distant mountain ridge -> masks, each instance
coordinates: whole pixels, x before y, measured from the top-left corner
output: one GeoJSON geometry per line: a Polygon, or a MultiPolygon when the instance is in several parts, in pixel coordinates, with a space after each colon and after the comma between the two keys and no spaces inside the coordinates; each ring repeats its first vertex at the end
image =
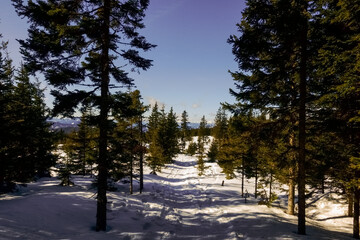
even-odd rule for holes
{"type": "Polygon", "coordinates": [[[50,118],[52,119],[48,119],[48,122],[52,124],[51,127],[52,130],[58,130],[58,131],[62,130],[65,132],[70,132],[77,129],[78,126],[80,122],[80,118],[61,118],[63,119],[57,118],[50,118]]]}
{"type": "MultiPolygon", "coordinates": [[[[69,132],[73,130],[77,129],[78,126],[80,122],[80,118],[78,117],[74,117],[76,118],[52,118],[47,121],[50,123],[52,123],[51,129],[54,130],[62,130],[66,132],[69,132]]],[[[189,122],[188,125],[190,128],[195,129],[199,128],[200,124],[201,123],[195,123],[189,122]]],[[[208,124],[209,127],[211,127],[214,125],[212,124],[208,124]]]]}

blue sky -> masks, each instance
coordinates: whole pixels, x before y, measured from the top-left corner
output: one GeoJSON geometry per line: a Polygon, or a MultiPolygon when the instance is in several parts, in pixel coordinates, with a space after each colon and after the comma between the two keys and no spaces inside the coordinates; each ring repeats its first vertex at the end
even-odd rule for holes
{"type": "MultiPolygon", "coordinates": [[[[227,44],[227,38],[232,34],[237,34],[236,24],[241,21],[241,12],[244,7],[244,0],[150,0],[150,5],[146,13],[146,17],[144,21],[146,28],[142,30],[142,34],[152,43],[158,47],[142,55],[153,60],[154,66],[147,71],[131,75],[135,80],[136,87],[140,90],[146,104],[152,104],[156,102],[164,104],[167,112],[172,106],[179,117],[185,109],[188,113],[191,122],[198,122],[204,114],[208,122],[212,122],[221,102],[233,102],[234,98],[230,96],[229,91],[234,85],[228,70],[236,71],[237,65],[231,52],[231,45],[227,44]]],[[[27,26],[26,20],[18,18],[9,0],[0,2],[0,31],[3,35],[3,40],[9,40],[9,51],[16,65],[22,60],[18,50],[19,46],[15,39],[25,38],[27,26]]]]}

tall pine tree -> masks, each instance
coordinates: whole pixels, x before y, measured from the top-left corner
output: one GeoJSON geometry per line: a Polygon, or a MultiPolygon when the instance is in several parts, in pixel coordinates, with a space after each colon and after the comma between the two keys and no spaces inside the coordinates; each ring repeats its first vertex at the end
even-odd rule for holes
{"type": "MultiPolygon", "coordinates": [[[[283,127],[290,125],[293,133],[297,132],[297,157],[298,175],[297,180],[299,193],[298,198],[299,207],[298,216],[298,234],[305,234],[305,147],[306,91],[306,86],[309,79],[310,48],[309,41],[310,34],[309,27],[309,18],[313,6],[309,4],[307,0],[293,0],[265,1],[247,0],[247,6],[243,12],[243,20],[238,26],[241,37],[231,36],[228,41],[233,47],[233,53],[241,71],[232,74],[236,84],[237,91],[231,90],[231,94],[239,101],[240,110],[247,112],[251,111],[270,114],[271,119],[277,119],[277,124],[283,127]]],[[[291,134],[287,139],[291,139],[291,134]]]]}
{"type": "Polygon", "coordinates": [[[138,30],[144,28],[143,19],[145,15],[144,11],[148,6],[149,0],[130,0],[126,1],[112,0],[93,1],[77,0],[59,1],[61,0],[34,1],[12,0],[20,16],[28,18],[30,26],[27,39],[20,41],[21,49],[27,68],[31,73],[42,72],[49,83],[56,88],[52,92],[55,98],[54,107],[54,113],[67,116],[72,115],[78,105],[90,98],[92,99],[99,113],[98,124],[100,133],[99,140],[98,179],[97,214],[96,231],[106,231],[106,209],[107,199],[106,192],[107,186],[108,170],[111,160],[108,155],[109,121],[109,115],[112,105],[112,101],[110,89],[119,85],[131,85],[133,81],[128,75],[125,69],[118,66],[120,57],[131,66],[131,70],[146,70],[152,65],[150,60],[140,57],[138,49],[146,51],[154,47],[146,41],[144,37],[139,34],[138,30]],[[76,88],[67,88],[74,85],[76,88]]]}

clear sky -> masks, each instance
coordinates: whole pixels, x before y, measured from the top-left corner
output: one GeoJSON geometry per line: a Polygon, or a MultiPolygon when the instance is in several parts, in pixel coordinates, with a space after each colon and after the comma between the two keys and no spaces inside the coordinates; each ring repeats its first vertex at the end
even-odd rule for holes
{"type": "MultiPolygon", "coordinates": [[[[227,44],[227,38],[232,34],[237,34],[236,24],[241,21],[241,12],[245,5],[244,0],[150,0],[150,5],[147,10],[144,22],[147,27],[140,32],[150,41],[158,47],[142,55],[153,60],[154,66],[147,71],[132,75],[135,80],[136,87],[140,90],[146,104],[152,104],[156,102],[164,104],[167,112],[172,106],[179,117],[185,109],[188,113],[191,122],[198,122],[204,114],[208,122],[212,122],[221,102],[233,102],[234,98],[230,96],[229,91],[234,85],[228,70],[236,71],[237,65],[231,52],[231,45],[227,44]]],[[[17,66],[22,59],[18,51],[19,46],[15,40],[25,38],[27,34],[27,21],[19,18],[16,14],[10,0],[1,0],[0,7],[0,31],[3,35],[3,40],[9,40],[9,52],[17,66]]]]}

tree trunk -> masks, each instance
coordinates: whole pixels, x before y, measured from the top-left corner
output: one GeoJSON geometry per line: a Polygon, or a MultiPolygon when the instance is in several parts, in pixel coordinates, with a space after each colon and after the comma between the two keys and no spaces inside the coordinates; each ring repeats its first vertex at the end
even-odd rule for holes
{"type": "Polygon", "coordinates": [[[325,178],[326,177],[322,176],[322,180],[321,184],[323,184],[321,186],[322,194],[326,193],[325,192],[325,178]]]}
{"type": "Polygon", "coordinates": [[[256,164],[255,171],[255,200],[257,197],[257,190],[258,176],[258,171],[257,166],[256,164]]]}
{"type": "Polygon", "coordinates": [[[87,151],[86,147],[87,149],[86,144],[86,131],[84,135],[83,148],[83,154],[82,158],[83,156],[82,167],[82,173],[84,177],[86,174],[86,151],[87,151]]]}
{"type": "Polygon", "coordinates": [[[143,147],[142,143],[143,139],[143,131],[142,120],[142,116],[140,116],[139,126],[140,128],[140,154],[139,158],[140,170],[140,193],[142,193],[143,189],[143,147]]]}
{"type": "Polygon", "coordinates": [[[273,178],[273,174],[271,171],[270,176],[269,191],[269,203],[272,199],[272,186],[273,178]]]}
{"type": "Polygon", "coordinates": [[[307,1],[302,1],[302,9],[300,10],[302,15],[302,27],[300,30],[300,67],[299,74],[300,78],[299,89],[299,148],[298,171],[298,234],[305,235],[306,233],[306,222],[305,207],[306,209],[305,188],[306,183],[305,181],[306,173],[305,164],[306,154],[305,150],[306,140],[306,110],[307,76],[307,63],[308,59],[307,52],[307,46],[308,22],[306,14],[308,7],[307,1]]]}
{"type": "Polygon", "coordinates": [[[110,0],[104,0],[104,14],[103,12],[104,25],[102,29],[102,38],[101,67],[101,77],[100,120],[99,129],[100,127],[99,146],[98,171],[98,187],[97,200],[96,231],[106,231],[107,219],[106,220],[107,214],[107,198],[106,194],[107,188],[108,166],[108,156],[107,152],[108,138],[108,119],[109,105],[108,101],[109,75],[109,38],[110,16],[110,0]]]}
{"type": "Polygon", "coordinates": [[[244,164],[242,164],[242,171],[241,186],[241,196],[244,197],[244,185],[245,171],[244,164]]]}
{"type": "Polygon", "coordinates": [[[354,213],[353,209],[354,203],[354,198],[353,193],[349,191],[347,194],[348,200],[348,217],[353,217],[353,213],[354,213]]]}
{"type": "Polygon", "coordinates": [[[290,169],[290,175],[291,173],[289,180],[289,187],[288,200],[288,204],[287,213],[290,215],[294,215],[295,213],[294,209],[295,207],[295,187],[293,175],[293,171],[294,170],[290,169]]]}
{"type": "Polygon", "coordinates": [[[353,223],[353,238],[359,239],[359,208],[360,194],[360,190],[356,187],[354,190],[354,206],[353,223]]]}
{"type": "Polygon", "coordinates": [[[131,152],[132,157],[131,155],[130,164],[130,194],[133,194],[133,155],[131,152]]]}
{"type": "MultiPolygon", "coordinates": [[[[289,169],[289,180],[288,185],[289,183],[288,202],[288,206],[287,213],[290,215],[295,215],[295,173],[294,169],[296,168],[293,166],[292,165],[289,169]]],[[[290,143],[291,148],[295,148],[294,143],[294,134],[295,133],[291,132],[289,140],[289,145],[290,143]]],[[[293,164],[293,160],[297,157],[293,154],[291,154],[291,165],[293,164]]],[[[295,124],[294,121],[291,123],[295,124]]]]}

